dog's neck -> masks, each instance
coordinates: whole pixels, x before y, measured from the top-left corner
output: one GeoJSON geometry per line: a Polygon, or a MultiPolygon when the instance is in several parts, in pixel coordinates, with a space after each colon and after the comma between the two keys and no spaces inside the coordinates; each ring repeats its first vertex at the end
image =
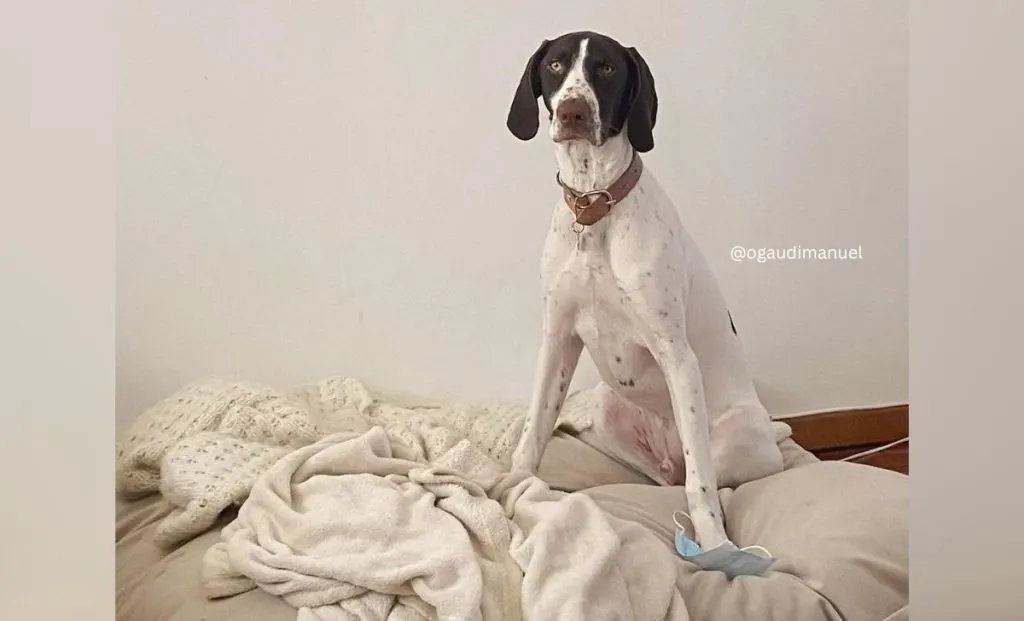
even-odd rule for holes
{"type": "Polygon", "coordinates": [[[560,178],[562,182],[578,192],[587,192],[606,189],[614,183],[626,170],[631,165],[633,150],[623,131],[615,136],[604,141],[599,147],[582,140],[574,140],[555,143],[555,154],[560,178]]]}

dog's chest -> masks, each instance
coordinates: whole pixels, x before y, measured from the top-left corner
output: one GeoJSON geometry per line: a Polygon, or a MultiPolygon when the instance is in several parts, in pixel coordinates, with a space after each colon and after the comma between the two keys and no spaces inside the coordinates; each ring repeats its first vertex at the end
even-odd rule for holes
{"type": "Polygon", "coordinates": [[[593,262],[589,264],[582,259],[569,266],[572,273],[572,302],[576,308],[575,319],[575,330],[592,353],[615,350],[639,345],[635,323],[635,315],[626,298],[625,292],[613,275],[608,265],[593,262]]]}
{"type": "Polygon", "coordinates": [[[644,330],[637,313],[636,300],[630,299],[627,289],[631,280],[617,273],[610,258],[606,231],[587,229],[577,241],[574,233],[569,242],[557,252],[558,262],[547,265],[545,281],[549,295],[566,311],[573,322],[574,332],[581,338],[604,381],[624,395],[645,392],[657,392],[663,388],[664,380],[643,339],[644,330]]]}

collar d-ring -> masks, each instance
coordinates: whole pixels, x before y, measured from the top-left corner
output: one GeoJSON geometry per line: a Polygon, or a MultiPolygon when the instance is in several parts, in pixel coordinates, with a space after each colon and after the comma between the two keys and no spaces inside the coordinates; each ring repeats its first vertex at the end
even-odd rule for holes
{"type": "Polygon", "coordinates": [[[556,182],[563,188],[563,199],[575,216],[577,223],[582,226],[591,226],[606,216],[614,205],[622,201],[637,184],[643,172],[643,163],[638,152],[634,151],[633,158],[629,166],[616,181],[611,184],[608,188],[583,192],[578,191],[570,187],[562,181],[559,172],[556,172],[556,182]]]}

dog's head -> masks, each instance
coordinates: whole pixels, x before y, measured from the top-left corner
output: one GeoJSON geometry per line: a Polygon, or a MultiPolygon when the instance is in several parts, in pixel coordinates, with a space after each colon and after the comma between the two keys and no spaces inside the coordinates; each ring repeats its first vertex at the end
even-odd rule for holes
{"type": "Polygon", "coordinates": [[[591,32],[576,32],[563,35],[551,41],[545,40],[528,61],[510,108],[506,126],[520,140],[533,139],[539,127],[537,98],[543,100],[551,121],[550,136],[556,142],[584,140],[598,146],[625,129],[631,144],[639,152],[648,152],[654,147],[652,131],[655,124],[658,104],[653,77],[644,59],[635,48],[627,48],[609,37],[591,32]]]}

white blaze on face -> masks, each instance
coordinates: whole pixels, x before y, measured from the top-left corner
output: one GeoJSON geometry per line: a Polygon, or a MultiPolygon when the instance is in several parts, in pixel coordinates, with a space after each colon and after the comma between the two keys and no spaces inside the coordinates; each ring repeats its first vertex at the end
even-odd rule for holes
{"type": "Polygon", "coordinates": [[[554,115],[549,131],[551,138],[555,138],[559,131],[559,122],[557,118],[557,111],[560,103],[567,99],[575,97],[584,99],[590,109],[592,125],[595,139],[601,133],[599,106],[595,92],[586,75],[584,70],[589,38],[585,38],[580,41],[579,49],[560,87],[553,95],[550,102],[554,115]]]}

